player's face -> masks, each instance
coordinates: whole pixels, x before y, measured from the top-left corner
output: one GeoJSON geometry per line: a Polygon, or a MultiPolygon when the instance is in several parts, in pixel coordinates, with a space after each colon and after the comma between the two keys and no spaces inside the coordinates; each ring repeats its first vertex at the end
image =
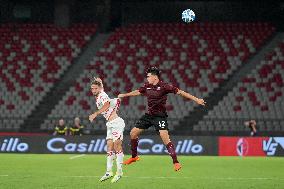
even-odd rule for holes
{"type": "Polygon", "coordinates": [[[59,125],[62,126],[64,125],[64,120],[59,120],[59,125]]]}
{"type": "Polygon", "coordinates": [[[97,85],[91,85],[91,91],[93,95],[98,96],[101,90],[101,89],[102,88],[97,85]]]}
{"type": "Polygon", "coordinates": [[[147,80],[149,84],[153,84],[155,81],[157,77],[156,75],[151,75],[153,74],[149,73],[147,75],[147,80]]]}
{"type": "Polygon", "coordinates": [[[80,120],[75,120],[75,125],[79,125],[80,124],[80,120]]]}

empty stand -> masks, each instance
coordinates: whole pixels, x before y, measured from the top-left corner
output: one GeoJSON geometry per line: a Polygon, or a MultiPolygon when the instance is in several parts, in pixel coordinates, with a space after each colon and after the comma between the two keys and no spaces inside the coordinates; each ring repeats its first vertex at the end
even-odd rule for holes
{"type": "Polygon", "coordinates": [[[90,40],[91,35],[96,32],[96,26],[92,24],[77,24],[69,28],[58,28],[51,24],[2,24],[0,28],[0,81],[1,95],[0,99],[1,129],[18,129],[19,125],[23,123],[23,121],[38,104],[44,95],[49,91],[51,87],[59,81],[60,77],[68,68],[72,62],[72,60],[78,56],[86,42],[90,40]]]}
{"type": "Polygon", "coordinates": [[[204,120],[199,122],[195,127],[196,130],[200,130],[205,124],[205,127],[215,127],[212,129],[219,127],[219,126],[226,130],[243,130],[245,129],[243,125],[244,120],[252,119],[256,119],[261,131],[275,131],[284,130],[284,102],[283,104],[284,96],[284,46],[284,41],[282,38],[282,42],[274,49],[270,52],[266,54],[266,58],[257,64],[255,69],[238,83],[228,95],[211,111],[209,113],[204,120]]]}
{"type": "MultiPolygon", "coordinates": [[[[93,59],[60,102],[53,110],[46,121],[41,127],[43,129],[52,129],[57,119],[63,117],[70,119],[75,116],[79,116],[85,118],[85,124],[96,129],[100,129],[104,128],[104,121],[101,117],[93,124],[89,124],[87,120],[88,115],[96,109],[95,104],[95,100],[90,93],[89,82],[91,77],[99,76],[103,79],[106,91],[111,97],[115,97],[119,92],[127,92],[136,89],[141,86],[145,79],[145,69],[150,66],[154,65],[159,67],[163,72],[161,78],[166,82],[170,82],[184,90],[200,97],[206,97],[225,80],[229,78],[230,74],[239,68],[249,57],[255,53],[269,36],[274,32],[274,28],[270,25],[266,23],[194,23],[189,25],[172,23],[148,23],[144,24],[134,24],[127,27],[119,28],[113,33],[100,51],[93,59]]],[[[132,126],[135,120],[142,114],[145,109],[146,100],[142,97],[124,99],[120,111],[122,116],[126,121],[128,130],[132,126]]],[[[183,98],[172,95],[170,95],[168,101],[169,121],[171,130],[178,123],[178,119],[182,118],[196,106],[194,103],[185,102],[183,98]]]]}

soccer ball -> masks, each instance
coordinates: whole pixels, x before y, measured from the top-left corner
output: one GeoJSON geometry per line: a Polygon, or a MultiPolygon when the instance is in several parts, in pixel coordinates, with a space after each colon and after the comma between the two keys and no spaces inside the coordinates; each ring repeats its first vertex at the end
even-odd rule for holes
{"type": "Polygon", "coordinates": [[[190,10],[192,9],[186,9],[188,10],[184,10],[182,13],[182,20],[187,23],[193,22],[195,19],[195,15],[194,11],[190,10]]]}

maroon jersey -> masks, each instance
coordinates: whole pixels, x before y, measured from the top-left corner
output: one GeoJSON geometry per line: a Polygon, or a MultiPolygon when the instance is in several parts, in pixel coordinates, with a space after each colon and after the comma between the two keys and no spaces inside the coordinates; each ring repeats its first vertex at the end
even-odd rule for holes
{"type": "Polygon", "coordinates": [[[177,93],[179,89],[176,87],[170,84],[165,83],[161,81],[158,81],[160,82],[155,85],[154,85],[146,83],[141,87],[138,89],[141,94],[147,97],[148,105],[148,113],[151,115],[167,115],[166,110],[166,108],[167,94],[172,93],[176,94],[177,93]]]}

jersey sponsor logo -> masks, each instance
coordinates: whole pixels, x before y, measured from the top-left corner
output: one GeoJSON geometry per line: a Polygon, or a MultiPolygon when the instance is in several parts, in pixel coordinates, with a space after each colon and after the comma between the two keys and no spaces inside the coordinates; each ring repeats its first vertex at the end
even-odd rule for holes
{"type": "Polygon", "coordinates": [[[68,152],[78,152],[82,153],[89,152],[102,152],[106,151],[106,140],[104,139],[91,140],[89,143],[78,143],[74,142],[69,144],[65,138],[51,138],[47,143],[47,149],[51,152],[55,153],[68,152]]]}
{"type": "Polygon", "coordinates": [[[0,151],[3,152],[27,152],[29,149],[29,145],[26,143],[20,142],[20,139],[18,138],[7,138],[9,139],[5,139],[1,142],[0,143],[0,151]]]}
{"type": "Polygon", "coordinates": [[[119,133],[117,132],[112,132],[112,134],[114,137],[118,137],[119,135],[119,133]]]}
{"type": "MultiPolygon", "coordinates": [[[[153,154],[168,153],[168,152],[164,144],[158,143],[155,144],[154,140],[146,138],[145,139],[141,139],[139,140],[139,144],[137,149],[139,154],[153,154]]],[[[179,154],[198,154],[203,152],[203,146],[199,144],[194,144],[194,141],[192,140],[179,140],[176,146],[176,153],[179,154]]]]}

